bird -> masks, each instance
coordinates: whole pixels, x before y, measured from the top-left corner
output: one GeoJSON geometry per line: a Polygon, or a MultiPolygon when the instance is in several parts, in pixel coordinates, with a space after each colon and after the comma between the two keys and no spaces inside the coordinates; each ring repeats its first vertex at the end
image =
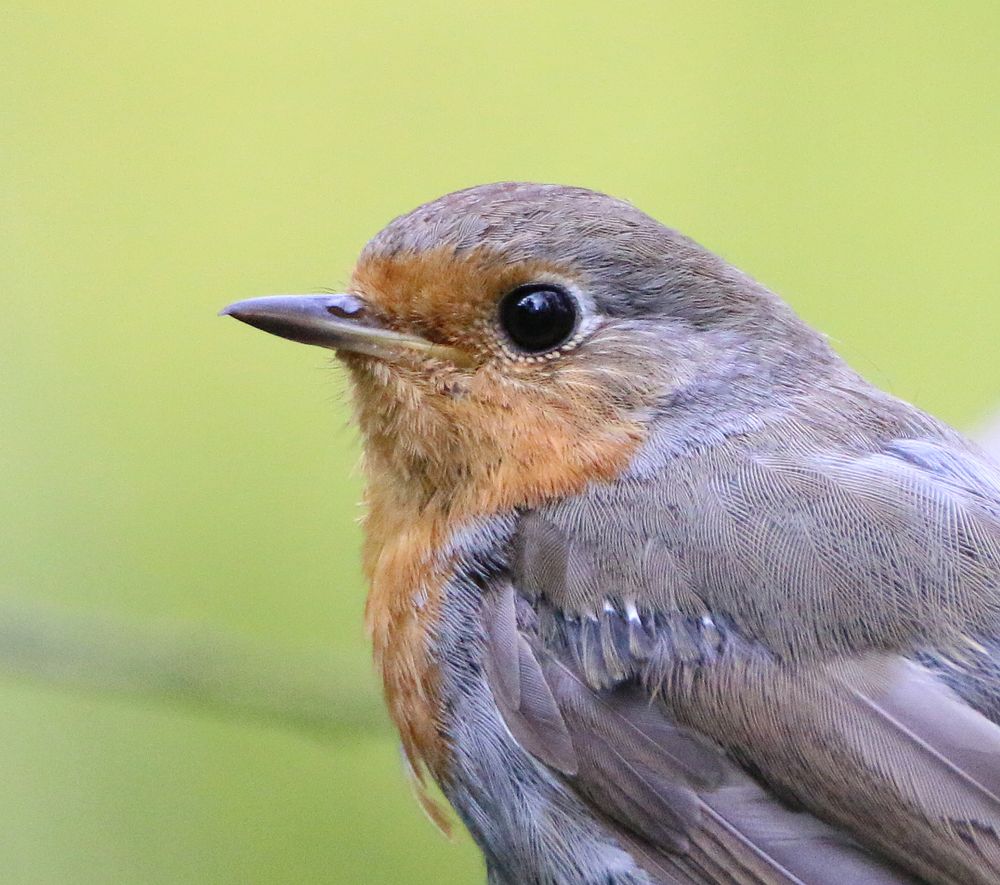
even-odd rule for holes
{"type": "Polygon", "coordinates": [[[451,193],[394,219],[364,246],[344,293],[250,297],[221,312],[280,337],[332,349],[347,372],[363,448],[365,617],[387,706],[415,782],[432,814],[442,813],[425,792],[434,781],[482,851],[490,885],[675,885],[679,883],[1000,883],[1000,468],[958,431],[864,380],[777,295],[721,258],[623,200],[579,187],[503,181],[451,193]]]}

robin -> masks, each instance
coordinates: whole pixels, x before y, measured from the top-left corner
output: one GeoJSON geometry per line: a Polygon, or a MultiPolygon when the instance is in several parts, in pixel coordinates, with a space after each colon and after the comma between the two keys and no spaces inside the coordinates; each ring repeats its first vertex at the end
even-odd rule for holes
{"type": "Polygon", "coordinates": [[[364,562],[371,589],[365,614],[388,706],[417,779],[433,776],[482,849],[491,883],[953,883],[998,883],[1000,867],[1000,470],[958,432],[862,380],[772,292],[706,250],[624,202],[580,188],[505,182],[441,197],[391,222],[365,246],[346,294],[268,297],[237,302],[222,312],[285,338],[334,349],[351,377],[367,481],[364,562]]]}

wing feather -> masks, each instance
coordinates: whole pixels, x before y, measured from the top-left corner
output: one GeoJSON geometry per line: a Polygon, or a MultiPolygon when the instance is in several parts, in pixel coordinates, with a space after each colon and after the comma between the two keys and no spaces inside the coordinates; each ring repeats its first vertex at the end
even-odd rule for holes
{"type": "Polygon", "coordinates": [[[844,429],[842,438],[821,440],[829,415],[813,422],[796,417],[759,440],[722,441],[664,464],[646,457],[641,473],[524,515],[503,623],[496,629],[509,648],[496,651],[491,681],[511,733],[593,807],[658,882],[903,882],[914,876],[944,884],[1000,882],[1000,472],[947,432],[927,440],[876,439],[874,426],[844,429]],[[513,633],[517,633],[517,690],[509,674],[513,633]],[[531,679],[534,706],[515,700],[531,679]],[[555,721],[558,765],[546,733],[555,721]]]}
{"type": "Polygon", "coordinates": [[[718,746],[673,721],[664,709],[635,684],[623,684],[611,689],[595,689],[577,669],[577,662],[540,645],[537,634],[509,629],[516,606],[509,586],[498,591],[486,610],[507,624],[487,625],[491,655],[485,669],[499,708],[512,735],[526,751],[564,777],[568,785],[589,803],[657,883],[738,883],[744,885],[853,882],[886,885],[910,881],[905,875],[892,871],[861,849],[853,840],[809,814],[790,810],[726,758],[718,746]],[[510,649],[496,650],[498,636],[517,643],[516,675],[521,684],[517,691],[510,690],[511,674],[499,674],[499,665],[511,666],[515,658],[510,649]],[[520,697],[520,707],[512,707],[512,697],[520,697]]]}

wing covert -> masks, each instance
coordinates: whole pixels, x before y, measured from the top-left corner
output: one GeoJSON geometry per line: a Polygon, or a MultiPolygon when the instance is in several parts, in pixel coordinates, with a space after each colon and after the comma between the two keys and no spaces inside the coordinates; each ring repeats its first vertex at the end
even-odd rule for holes
{"type": "Polygon", "coordinates": [[[520,746],[559,775],[594,810],[657,883],[735,882],[742,883],[900,883],[912,880],[875,859],[848,836],[807,813],[791,810],[724,755],[719,745],[682,726],[634,679],[609,687],[593,687],[581,673],[572,653],[551,636],[548,645],[540,638],[538,612],[509,586],[492,591],[489,607],[488,640],[487,677],[504,720],[520,746]],[[500,674],[501,667],[513,668],[520,687],[511,689],[511,672],[500,674]],[[517,647],[498,647],[504,641],[517,647]]]}
{"type": "Polygon", "coordinates": [[[999,665],[989,657],[1000,618],[1000,473],[973,452],[951,446],[951,441],[893,440],[870,451],[851,454],[796,440],[793,427],[780,446],[716,446],[642,477],[630,477],[523,515],[512,566],[516,629],[551,694],[578,765],[566,780],[623,835],[673,871],[682,857],[692,881],[818,881],[889,881],[903,881],[910,874],[941,882],[994,882],[1000,877],[1000,728],[986,717],[997,711],[999,665]],[[634,721],[658,718],[654,739],[634,744],[634,721]],[[714,753],[716,778],[707,776],[714,753]]]}

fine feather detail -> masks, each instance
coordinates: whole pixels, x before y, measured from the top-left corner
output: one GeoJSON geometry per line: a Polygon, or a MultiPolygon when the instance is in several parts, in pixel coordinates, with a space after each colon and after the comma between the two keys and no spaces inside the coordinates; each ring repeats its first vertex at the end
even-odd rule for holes
{"type": "Polygon", "coordinates": [[[406,752],[404,750],[402,757],[405,771],[414,796],[422,810],[437,830],[450,840],[453,835],[453,828],[452,823],[443,807],[430,795],[428,783],[422,769],[415,766],[406,752]]]}
{"type": "Polygon", "coordinates": [[[888,871],[847,837],[809,815],[785,809],[708,742],[671,721],[665,709],[635,684],[625,683],[611,689],[596,689],[576,670],[577,664],[539,645],[532,607],[521,607],[522,630],[518,628],[516,594],[508,585],[491,590],[484,602],[487,649],[485,670],[499,709],[513,737],[540,762],[562,773],[570,787],[588,802],[656,883],[691,883],[708,881],[750,883],[897,883],[909,881],[905,876],[888,871]],[[556,733],[569,743],[576,765],[571,771],[562,757],[553,765],[551,743],[554,715],[558,714],[556,733]],[[512,673],[499,674],[499,667],[511,667],[516,655],[503,644],[517,646],[515,675],[523,682],[519,690],[511,688],[512,673]],[[539,694],[539,686],[545,684],[544,703],[528,702],[528,698],[539,694]],[[522,700],[516,710],[511,702],[515,696],[522,700]]]}
{"type": "Polygon", "coordinates": [[[773,791],[804,806],[915,873],[940,882],[995,882],[1000,876],[1000,645],[1000,472],[950,431],[872,391],[834,388],[835,404],[806,399],[765,426],[694,449],[678,446],[687,418],[683,411],[662,422],[629,475],[525,514],[511,565],[513,585],[537,610],[539,641],[599,693],[636,680],[679,722],[715,739],[773,791]],[[619,612],[631,641],[617,641],[619,612]],[[875,679],[881,666],[897,676],[887,683],[875,679]]]}
{"type": "Polygon", "coordinates": [[[682,855],[694,882],[711,875],[713,881],[785,883],[830,882],[901,882],[906,878],[884,871],[851,842],[812,817],[784,809],[697,735],[670,723],[660,708],[649,704],[637,690],[623,687],[611,692],[594,692],[570,666],[549,656],[544,667],[581,759],[588,758],[584,746],[595,744],[604,765],[582,766],[573,783],[603,813],[659,851],[682,855]]]}
{"type": "Polygon", "coordinates": [[[487,666],[491,668],[491,681],[500,703],[514,711],[519,710],[521,705],[521,679],[518,660],[518,649],[519,641],[513,587],[507,586],[491,598],[487,598],[484,603],[490,610],[485,612],[484,623],[487,639],[487,666]]]}
{"type": "Polygon", "coordinates": [[[1000,766],[997,762],[997,750],[1000,746],[1000,730],[981,715],[969,707],[918,664],[900,658],[882,659],[873,661],[839,661],[829,668],[836,678],[856,699],[929,759],[929,764],[938,766],[980,797],[989,813],[1000,818],[1000,766]]]}
{"type": "Polygon", "coordinates": [[[495,700],[515,740],[533,755],[564,774],[571,775],[577,772],[578,762],[568,730],[547,682],[523,636],[517,630],[514,590],[508,585],[485,604],[490,608],[484,613],[487,639],[487,653],[484,662],[488,679],[493,689],[495,700]]]}

